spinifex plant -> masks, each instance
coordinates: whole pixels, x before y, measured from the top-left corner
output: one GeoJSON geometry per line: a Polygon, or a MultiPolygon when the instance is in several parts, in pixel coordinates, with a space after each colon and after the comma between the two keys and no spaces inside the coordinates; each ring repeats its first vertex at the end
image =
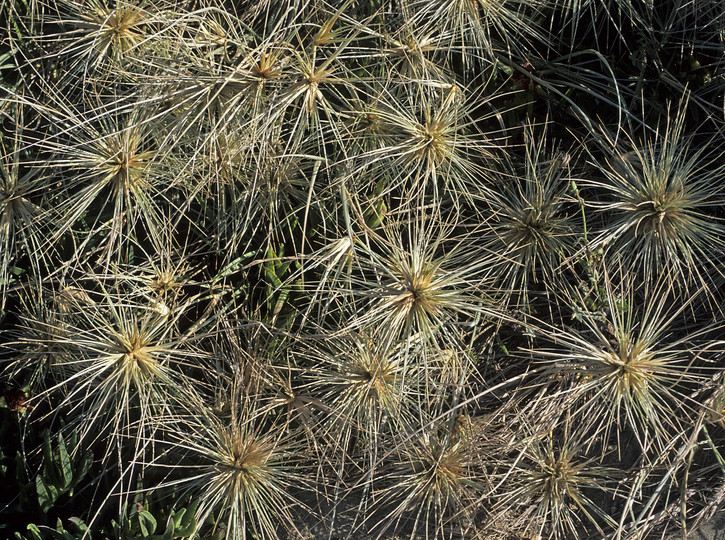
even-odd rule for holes
{"type": "MultiPolygon", "coordinates": [[[[57,293],[47,293],[53,300],[53,314],[51,320],[38,320],[27,316],[19,334],[20,344],[31,346],[35,340],[43,344],[42,362],[35,368],[47,370],[53,384],[39,394],[38,399],[51,399],[56,409],[52,416],[62,415],[67,417],[66,423],[75,428],[82,442],[102,441],[109,446],[105,458],[112,459],[114,453],[124,447],[131,433],[143,433],[149,421],[165,408],[166,389],[175,388],[180,375],[170,368],[170,363],[179,362],[186,353],[174,343],[174,319],[178,314],[161,313],[149,302],[129,295],[122,284],[111,287],[96,280],[88,282],[94,287],[88,290],[77,286],[67,286],[57,293]]],[[[26,356],[25,365],[15,364],[13,369],[20,370],[30,367],[26,356]]]]}
{"type": "Polygon", "coordinates": [[[152,16],[143,5],[121,2],[116,6],[97,0],[92,0],[83,5],[67,0],[57,3],[57,22],[63,29],[62,33],[49,35],[46,39],[55,40],[62,45],[58,53],[68,59],[69,72],[77,77],[96,74],[104,70],[108,75],[122,68],[128,55],[139,52],[138,48],[155,31],[152,16]]]}
{"type": "Polygon", "coordinates": [[[448,46],[440,49],[446,51],[446,55],[458,54],[465,67],[479,66],[496,59],[498,55],[516,54],[525,55],[534,43],[548,43],[544,29],[539,27],[539,13],[544,7],[544,2],[521,2],[517,0],[495,0],[491,1],[469,0],[456,0],[448,2],[437,0],[419,0],[411,3],[410,26],[425,28],[434,35],[439,34],[448,46]]]}
{"type": "Polygon", "coordinates": [[[459,350],[463,346],[462,338],[466,328],[475,322],[481,330],[500,323],[504,316],[498,305],[496,292],[489,287],[491,259],[474,244],[473,236],[465,232],[457,239],[455,226],[424,221],[410,225],[406,230],[390,230],[393,226],[382,228],[387,238],[375,235],[371,240],[381,244],[380,255],[368,247],[359,248],[360,263],[365,272],[356,295],[363,294],[368,300],[352,324],[381,328],[385,339],[396,341],[420,342],[424,352],[429,351],[439,353],[446,350],[459,350]]]}
{"type": "Polygon", "coordinates": [[[432,430],[421,434],[405,445],[394,463],[386,463],[386,471],[380,483],[389,485],[380,492],[381,511],[388,515],[375,526],[384,532],[390,528],[399,526],[402,520],[410,520],[413,534],[422,537],[464,536],[481,510],[476,504],[478,495],[488,487],[478,461],[469,441],[464,440],[442,430],[439,434],[432,430]]]}
{"type": "MultiPolygon", "coordinates": [[[[560,330],[552,328],[542,336],[555,346],[546,348],[539,346],[532,354],[546,363],[548,376],[560,381],[560,394],[554,393],[551,397],[567,410],[574,419],[586,419],[591,438],[600,435],[620,446],[622,432],[628,433],[636,439],[645,453],[653,444],[657,449],[666,447],[671,437],[677,436],[688,421],[692,405],[686,397],[706,371],[705,364],[695,365],[698,354],[693,351],[693,342],[697,336],[686,333],[673,339],[671,327],[689,303],[685,302],[672,309],[672,289],[664,285],[637,296],[626,281],[615,287],[605,273],[604,304],[598,314],[585,309],[578,314],[582,329],[560,330]]],[[[569,301],[584,304],[581,296],[572,295],[569,301]]]]}
{"type": "Polygon", "coordinates": [[[431,195],[435,200],[450,197],[452,204],[461,204],[483,189],[487,178],[485,164],[494,157],[494,151],[500,144],[498,131],[494,126],[487,130],[491,117],[480,112],[481,102],[487,100],[488,96],[467,90],[456,84],[435,78],[418,85],[402,84],[392,85],[371,96],[373,103],[366,115],[367,123],[363,123],[359,136],[374,148],[364,152],[354,160],[354,176],[360,171],[367,171],[384,181],[385,189],[380,191],[402,198],[398,202],[400,209],[415,213],[420,209],[420,199],[431,195]]]}
{"type": "Polygon", "coordinates": [[[691,531],[722,503],[722,323],[725,244],[721,153],[725,18],[723,2],[455,0],[348,1],[304,0],[186,0],[138,3],[109,0],[0,0],[0,363],[0,475],[11,488],[0,493],[1,537],[216,538],[449,538],[535,535],[540,538],[629,537],[691,531]]]}
{"type": "Polygon", "coordinates": [[[411,390],[415,385],[416,377],[398,350],[391,349],[385,338],[353,335],[347,338],[334,339],[320,347],[324,353],[319,357],[311,352],[313,361],[319,365],[319,369],[312,370],[308,373],[310,390],[323,403],[328,404],[332,413],[327,419],[332,440],[352,452],[355,445],[368,446],[368,451],[379,445],[383,431],[405,429],[414,423],[412,418],[414,405],[411,390]],[[365,440],[372,435],[374,440],[365,440]]]}
{"type": "Polygon", "coordinates": [[[0,161],[0,313],[4,312],[8,289],[14,279],[13,275],[22,269],[13,265],[22,253],[29,259],[29,263],[39,272],[39,266],[53,248],[46,241],[47,230],[42,225],[50,223],[50,217],[38,204],[42,196],[44,181],[42,174],[39,169],[22,170],[23,159],[21,155],[22,139],[22,118],[19,110],[11,117],[16,126],[16,130],[5,135],[0,133],[0,150],[2,157],[0,161]]]}
{"type": "Polygon", "coordinates": [[[641,144],[628,137],[616,145],[610,136],[605,139],[611,147],[612,154],[607,163],[598,163],[605,179],[588,182],[602,193],[602,199],[594,204],[606,213],[607,218],[602,230],[593,242],[593,246],[604,246],[608,253],[615,253],[626,261],[627,266],[644,279],[662,275],[687,296],[702,288],[710,295],[718,296],[716,284],[721,276],[721,260],[725,245],[725,228],[716,209],[723,203],[722,176],[724,169],[719,160],[720,151],[713,141],[698,142],[684,132],[685,111],[686,103],[682,103],[676,114],[667,117],[664,127],[657,130],[641,144]]]}
{"type": "Polygon", "coordinates": [[[295,530],[292,508],[298,504],[293,494],[305,480],[294,473],[296,459],[300,457],[291,441],[285,441],[284,431],[273,425],[265,426],[264,416],[254,396],[231,396],[227,411],[212,411],[197,395],[189,403],[195,410],[168,419],[165,427],[171,446],[169,452],[173,459],[180,460],[172,466],[174,470],[166,486],[182,486],[201,499],[195,514],[199,529],[213,514],[221,537],[229,539],[245,539],[249,537],[277,538],[281,525],[295,530]],[[188,469],[179,479],[173,479],[181,469],[188,469]]]}
{"type": "Polygon", "coordinates": [[[525,162],[517,167],[509,163],[497,176],[497,180],[489,195],[483,199],[491,205],[492,217],[490,223],[490,232],[484,238],[487,249],[499,254],[501,287],[512,297],[521,296],[524,308],[529,306],[529,292],[534,289],[537,283],[551,284],[557,280],[562,269],[566,267],[575,250],[574,245],[579,227],[573,199],[569,194],[569,155],[560,153],[549,156],[546,151],[545,127],[528,126],[525,132],[525,162]]]}
{"type": "Polygon", "coordinates": [[[530,434],[519,442],[521,449],[515,456],[515,462],[505,474],[511,475],[512,485],[516,487],[503,495],[503,499],[499,504],[503,512],[521,512],[516,518],[520,525],[537,535],[555,538],[581,538],[582,531],[587,530],[583,537],[587,537],[591,534],[604,534],[604,527],[613,526],[613,520],[597,502],[604,495],[607,500],[616,471],[597,465],[596,459],[588,458],[584,452],[582,443],[566,427],[562,433],[530,434]]]}

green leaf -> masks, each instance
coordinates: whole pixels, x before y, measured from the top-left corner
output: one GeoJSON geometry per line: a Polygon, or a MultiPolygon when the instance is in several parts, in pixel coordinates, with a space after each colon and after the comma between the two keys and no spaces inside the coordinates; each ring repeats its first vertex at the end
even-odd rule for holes
{"type": "Polygon", "coordinates": [[[58,540],[77,540],[74,535],[66,531],[60,518],[58,518],[56,524],[56,529],[49,529],[51,535],[53,539],[58,540]]]}
{"type": "Polygon", "coordinates": [[[59,444],[59,449],[60,469],[62,476],[62,486],[64,491],[71,487],[73,484],[73,470],[71,460],[62,434],[58,434],[59,444]]]}
{"type": "Polygon", "coordinates": [[[60,483],[59,479],[56,474],[56,470],[54,466],[54,455],[50,441],[50,437],[47,433],[43,442],[44,465],[42,474],[49,483],[53,485],[56,485],[60,483]]]}
{"type": "Polygon", "coordinates": [[[39,474],[36,478],[36,486],[38,501],[42,511],[45,513],[54,505],[60,494],[57,488],[53,484],[48,485],[43,478],[43,475],[39,474]]]}
{"type": "Polygon", "coordinates": [[[144,536],[149,536],[155,532],[157,526],[157,522],[153,515],[144,509],[139,511],[138,516],[139,523],[141,531],[144,536]]]}
{"type": "Polygon", "coordinates": [[[178,512],[174,512],[172,515],[174,522],[175,526],[178,528],[178,527],[182,527],[184,522],[184,518],[187,511],[185,508],[181,508],[178,512]]]}
{"type": "Polygon", "coordinates": [[[77,531],[85,534],[86,533],[90,533],[90,531],[88,527],[83,520],[77,517],[72,517],[67,520],[70,522],[79,530],[77,531]]]}
{"type": "Polygon", "coordinates": [[[161,540],[173,540],[175,537],[175,518],[173,514],[168,518],[166,527],[164,532],[162,536],[161,535],[161,540]]]}
{"type": "MultiPolygon", "coordinates": [[[[30,539],[28,540],[43,540],[43,537],[38,527],[34,524],[28,524],[27,529],[31,534],[30,539]]],[[[19,533],[15,533],[18,538],[25,538],[21,536],[20,537],[19,533]]]]}
{"type": "Polygon", "coordinates": [[[195,513],[200,501],[196,500],[187,508],[183,508],[174,513],[175,529],[176,527],[175,538],[181,538],[189,536],[195,531],[196,527],[195,513]]]}
{"type": "Polygon", "coordinates": [[[247,261],[256,255],[256,252],[248,252],[230,262],[218,272],[212,281],[212,285],[216,284],[224,278],[241,270],[247,261]]]}

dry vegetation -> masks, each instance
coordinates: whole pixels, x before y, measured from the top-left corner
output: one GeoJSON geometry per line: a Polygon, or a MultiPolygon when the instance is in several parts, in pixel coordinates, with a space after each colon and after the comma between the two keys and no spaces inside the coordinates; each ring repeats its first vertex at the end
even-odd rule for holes
{"type": "Polygon", "coordinates": [[[346,0],[0,0],[0,355],[3,397],[0,403],[0,536],[22,539],[139,538],[295,539],[314,530],[319,537],[440,539],[634,538],[692,531],[725,503],[725,222],[725,4],[720,0],[346,0]]]}

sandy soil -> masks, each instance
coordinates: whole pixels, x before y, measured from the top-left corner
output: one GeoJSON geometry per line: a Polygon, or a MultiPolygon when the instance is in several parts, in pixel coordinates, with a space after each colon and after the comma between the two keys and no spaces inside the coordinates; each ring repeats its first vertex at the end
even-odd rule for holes
{"type": "MultiPolygon", "coordinates": [[[[725,540],[725,512],[721,512],[705,523],[695,532],[687,535],[687,540],[725,540]]],[[[672,540],[675,540],[682,537],[680,535],[672,536],[672,540]]]]}

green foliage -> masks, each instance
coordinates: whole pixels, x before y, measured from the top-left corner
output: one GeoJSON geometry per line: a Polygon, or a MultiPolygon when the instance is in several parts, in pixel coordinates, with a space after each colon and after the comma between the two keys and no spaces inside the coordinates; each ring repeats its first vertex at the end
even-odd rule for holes
{"type": "Polygon", "coordinates": [[[154,540],[170,540],[191,538],[197,529],[197,523],[194,516],[199,503],[198,499],[188,507],[172,510],[166,521],[165,529],[162,521],[158,519],[148,510],[146,506],[138,502],[134,502],[128,516],[123,519],[121,524],[115,524],[117,538],[125,540],[137,539],[154,540]]]}
{"type": "Polygon", "coordinates": [[[82,452],[78,444],[78,433],[73,431],[67,445],[62,433],[58,433],[57,445],[51,445],[50,435],[46,435],[43,444],[43,466],[40,472],[36,477],[35,482],[38,500],[41,510],[45,513],[64,495],[73,496],[73,491],[88,473],[92,465],[93,459],[91,454],[82,452]]]}
{"type": "Polygon", "coordinates": [[[44,526],[38,526],[30,523],[27,527],[28,534],[24,535],[16,532],[14,537],[18,540],[80,540],[87,537],[91,532],[87,525],[79,518],[71,518],[68,520],[70,529],[71,530],[67,530],[61,520],[58,518],[55,528],[44,526]]]}

